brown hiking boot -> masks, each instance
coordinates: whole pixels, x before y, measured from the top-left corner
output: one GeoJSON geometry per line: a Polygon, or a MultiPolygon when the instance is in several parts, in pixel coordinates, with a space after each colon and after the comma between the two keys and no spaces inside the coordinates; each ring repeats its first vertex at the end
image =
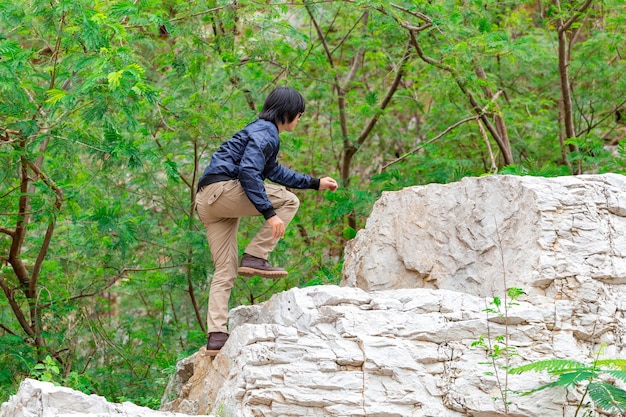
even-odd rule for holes
{"type": "Polygon", "coordinates": [[[229,338],[229,334],[222,332],[210,332],[207,339],[208,343],[207,344],[206,350],[209,356],[216,356],[229,338]]]}
{"type": "Polygon", "coordinates": [[[238,271],[239,275],[251,277],[258,276],[265,278],[276,279],[285,277],[289,274],[285,269],[272,266],[267,260],[244,253],[238,271]]]}

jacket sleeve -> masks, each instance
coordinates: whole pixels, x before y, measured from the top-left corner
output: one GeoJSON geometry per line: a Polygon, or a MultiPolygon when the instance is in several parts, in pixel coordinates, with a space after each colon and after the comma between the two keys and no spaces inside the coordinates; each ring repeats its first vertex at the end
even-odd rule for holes
{"type": "Polygon", "coordinates": [[[274,182],[288,187],[300,189],[319,189],[320,181],[318,178],[314,178],[308,175],[296,172],[276,162],[271,170],[268,174],[268,178],[274,182]]]}

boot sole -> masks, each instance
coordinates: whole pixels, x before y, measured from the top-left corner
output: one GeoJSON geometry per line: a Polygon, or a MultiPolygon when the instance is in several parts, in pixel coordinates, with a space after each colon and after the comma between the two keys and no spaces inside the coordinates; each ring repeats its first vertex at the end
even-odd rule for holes
{"type": "Polygon", "coordinates": [[[246,267],[239,267],[238,271],[239,275],[250,277],[258,276],[263,278],[274,279],[279,279],[288,276],[288,271],[270,271],[262,270],[246,267]]]}
{"type": "Polygon", "coordinates": [[[205,351],[207,355],[211,357],[215,357],[220,351],[219,349],[217,350],[212,350],[206,349],[205,351]]]}

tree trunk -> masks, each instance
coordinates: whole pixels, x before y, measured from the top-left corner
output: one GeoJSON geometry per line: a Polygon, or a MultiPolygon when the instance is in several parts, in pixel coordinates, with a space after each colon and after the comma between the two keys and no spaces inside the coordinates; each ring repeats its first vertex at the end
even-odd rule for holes
{"type": "MultiPolygon", "coordinates": [[[[563,123],[565,131],[565,140],[577,137],[576,136],[573,113],[572,96],[572,91],[569,72],[569,65],[571,49],[567,34],[575,22],[579,20],[583,13],[588,9],[593,0],[586,0],[573,14],[566,22],[560,17],[557,20],[558,54],[558,66],[560,78],[560,86],[562,98],[563,114],[563,123]]],[[[579,161],[573,174],[582,174],[582,161],[579,161]]],[[[579,150],[577,145],[569,144],[569,148],[570,152],[575,152],[579,150]]],[[[554,0],[560,15],[562,16],[560,0],[554,0]]]]}

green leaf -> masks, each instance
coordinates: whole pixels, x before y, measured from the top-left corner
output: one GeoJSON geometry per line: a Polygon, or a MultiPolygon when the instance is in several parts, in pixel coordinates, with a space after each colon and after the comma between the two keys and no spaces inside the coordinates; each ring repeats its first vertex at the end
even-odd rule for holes
{"type": "Polygon", "coordinates": [[[559,376],[556,382],[556,386],[566,387],[570,387],[584,381],[589,381],[594,379],[598,377],[598,373],[586,370],[581,371],[568,372],[559,374],[559,376]]]}
{"type": "Polygon", "coordinates": [[[10,57],[9,58],[13,57],[20,52],[21,48],[20,44],[16,40],[10,39],[2,39],[0,42],[0,56],[10,57]]]}
{"type": "Polygon", "coordinates": [[[120,70],[113,72],[109,73],[107,77],[109,86],[111,89],[115,89],[120,87],[122,77],[124,70],[120,70]]]}
{"type": "Polygon", "coordinates": [[[124,67],[125,68],[121,71],[124,72],[129,72],[138,77],[139,78],[143,75],[145,71],[143,67],[136,63],[132,63],[124,67]]]}
{"type": "Polygon", "coordinates": [[[512,287],[507,290],[507,294],[508,296],[511,300],[515,300],[521,296],[526,294],[521,288],[513,287],[512,287]]]}
{"type": "Polygon", "coordinates": [[[51,104],[55,104],[58,102],[67,95],[67,92],[61,89],[51,89],[46,92],[47,98],[46,102],[51,104]]]}
{"type": "Polygon", "coordinates": [[[626,371],[626,359],[604,359],[600,360],[594,361],[594,365],[598,367],[607,367],[624,370],[626,371]]]}
{"type": "Polygon", "coordinates": [[[163,162],[163,166],[165,170],[165,172],[169,180],[177,182],[180,180],[180,177],[178,169],[176,162],[169,160],[167,160],[163,162]]]}
{"type": "Polygon", "coordinates": [[[577,361],[562,359],[554,359],[550,360],[544,360],[535,362],[510,369],[508,373],[515,374],[519,374],[531,371],[536,372],[560,373],[580,369],[582,370],[589,369],[588,365],[577,361]]]}
{"type": "Polygon", "coordinates": [[[626,371],[621,371],[623,370],[618,371],[614,370],[603,370],[603,372],[614,377],[615,378],[620,380],[626,382],[626,371]]]}
{"type": "Polygon", "coordinates": [[[616,412],[622,412],[626,411],[626,391],[607,383],[603,381],[599,381],[590,383],[588,389],[589,396],[592,398],[596,406],[607,412],[613,413],[616,412]]]}
{"type": "Polygon", "coordinates": [[[378,96],[376,92],[369,92],[365,97],[366,102],[368,105],[373,107],[377,105],[378,101],[378,96]]]}

